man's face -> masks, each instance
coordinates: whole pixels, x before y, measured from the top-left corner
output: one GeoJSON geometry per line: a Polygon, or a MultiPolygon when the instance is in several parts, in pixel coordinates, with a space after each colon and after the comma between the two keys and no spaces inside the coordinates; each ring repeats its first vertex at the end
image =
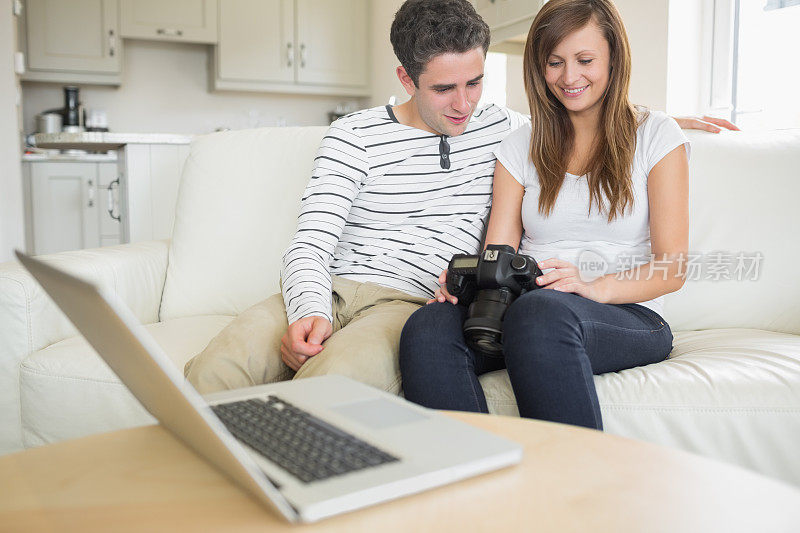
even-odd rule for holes
{"type": "Polygon", "coordinates": [[[476,48],[464,53],[447,53],[436,56],[428,62],[419,77],[418,86],[413,88],[417,111],[422,120],[432,132],[449,136],[457,136],[464,132],[482,94],[485,57],[482,48],[476,48]]]}

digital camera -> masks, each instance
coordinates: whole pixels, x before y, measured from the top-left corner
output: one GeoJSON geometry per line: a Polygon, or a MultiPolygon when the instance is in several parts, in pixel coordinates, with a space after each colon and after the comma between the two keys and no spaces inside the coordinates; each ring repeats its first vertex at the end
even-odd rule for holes
{"type": "Polygon", "coordinates": [[[528,256],[516,253],[512,247],[507,245],[488,245],[480,255],[455,254],[449,264],[446,280],[447,291],[458,298],[458,303],[469,307],[468,316],[463,327],[465,339],[470,347],[491,357],[503,357],[502,343],[503,339],[502,322],[508,308],[514,300],[526,292],[540,288],[536,283],[536,277],[543,275],[535,260],[528,256]]]}

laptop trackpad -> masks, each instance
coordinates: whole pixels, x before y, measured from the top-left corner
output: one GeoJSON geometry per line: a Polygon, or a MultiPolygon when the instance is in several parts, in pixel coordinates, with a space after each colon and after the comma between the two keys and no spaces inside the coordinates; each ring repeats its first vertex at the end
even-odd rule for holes
{"type": "Polygon", "coordinates": [[[369,428],[378,430],[420,421],[427,419],[426,415],[405,407],[390,400],[380,398],[347,404],[342,406],[332,408],[332,410],[353,420],[369,428]]]}

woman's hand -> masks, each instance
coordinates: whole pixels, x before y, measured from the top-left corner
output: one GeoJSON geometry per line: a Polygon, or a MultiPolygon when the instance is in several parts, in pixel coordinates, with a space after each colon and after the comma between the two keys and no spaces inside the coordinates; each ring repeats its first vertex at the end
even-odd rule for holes
{"type": "Polygon", "coordinates": [[[450,295],[447,290],[446,285],[447,269],[445,269],[440,275],[438,279],[440,286],[435,292],[434,298],[427,301],[427,304],[438,302],[444,303],[445,301],[449,301],[453,304],[456,304],[458,300],[457,297],[450,295]]]}
{"type": "Polygon", "coordinates": [[[570,292],[601,303],[605,303],[607,299],[602,283],[603,277],[588,282],[583,280],[577,267],[571,263],[554,258],[551,258],[538,263],[539,268],[543,270],[548,269],[554,269],[549,272],[537,278],[536,282],[541,288],[557,290],[563,292],[570,292]]]}

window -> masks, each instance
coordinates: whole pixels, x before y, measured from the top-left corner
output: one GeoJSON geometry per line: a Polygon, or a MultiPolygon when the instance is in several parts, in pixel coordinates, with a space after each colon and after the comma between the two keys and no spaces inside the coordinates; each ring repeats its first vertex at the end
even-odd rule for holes
{"type": "Polygon", "coordinates": [[[483,90],[479,105],[494,104],[505,107],[506,105],[506,91],[507,61],[506,54],[492,52],[488,52],[486,57],[483,82],[483,90]]]}
{"type": "Polygon", "coordinates": [[[767,10],[775,9],[779,9],[785,7],[800,5],[800,0],[768,0],[766,5],[764,9],[767,10]]]}
{"type": "Polygon", "coordinates": [[[712,108],[720,108],[724,102],[730,111],[731,120],[743,129],[756,130],[800,128],[800,99],[796,88],[800,85],[800,72],[797,55],[800,50],[800,0],[715,0],[714,43],[712,81],[712,108]],[[730,96],[725,95],[727,85],[730,89],[730,96]],[[725,34],[731,37],[726,44],[725,34]]]}

